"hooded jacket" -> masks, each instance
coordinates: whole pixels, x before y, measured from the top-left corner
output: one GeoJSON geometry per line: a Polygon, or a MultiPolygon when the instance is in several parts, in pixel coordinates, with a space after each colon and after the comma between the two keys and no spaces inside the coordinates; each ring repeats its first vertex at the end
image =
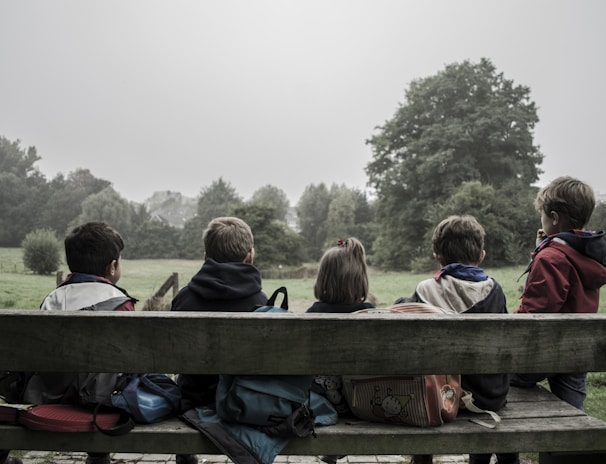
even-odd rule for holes
{"type": "MultiPolygon", "coordinates": [[[[419,282],[413,300],[444,308],[449,308],[458,313],[507,313],[506,300],[503,290],[495,280],[487,276],[478,268],[456,264],[457,270],[451,274],[443,272],[448,266],[436,274],[434,278],[419,282]],[[460,270],[473,270],[477,272],[466,273],[463,279],[456,275],[463,276],[460,270]]],[[[498,411],[506,404],[506,398],[509,387],[509,374],[483,374],[479,375],[461,375],[462,389],[472,393],[474,404],[483,409],[498,411]]],[[[461,336],[473,336],[470,334],[461,334],[461,336]]],[[[481,356],[482,352],[475,355],[481,356]]]]}
{"type": "Polygon", "coordinates": [[[528,274],[524,291],[518,313],[596,313],[599,306],[600,289],[606,282],[606,243],[603,232],[595,233],[578,230],[559,233],[548,237],[540,243],[531,255],[531,261],[527,269],[528,274]]]}
{"type": "Polygon", "coordinates": [[[135,304],[138,300],[132,297],[123,289],[113,284],[106,278],[90,274],[78,273],[73,273],[45,298],[41,305],[41,310],[110,310],[135,311],[135,304]]]}
{"type": "Polygon", "coordinates": [[[208,257],[200,269],[186,286],[179,291],[172,301],[171,310],[176,311],[214,311],[237,312],[253,311],[257,305],[264,305],[267,301],[267,295],[262,292],[261,275],[257,268],[250,264],[236,262],[232,263],[220,263],[208,257]]]}

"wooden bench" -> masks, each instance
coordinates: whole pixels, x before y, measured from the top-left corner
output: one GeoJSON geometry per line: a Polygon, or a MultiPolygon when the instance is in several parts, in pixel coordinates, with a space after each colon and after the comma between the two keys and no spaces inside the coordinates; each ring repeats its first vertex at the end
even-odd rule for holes
{"type": "MultiPolygon", "coordinates": [[[[606,371],[606,315],[479,315],[457,316],[414,315],[352,315],[154,312],[44,312],[33,310],[1,310],[0,315],[0,370],[57,371],[267,374],[378,374],[540,372],[606,371]]],[[[455,422],[428,429],[353,421],[317,429],[317,438],[293,439],[282,453],[288,455],[384,455],[481,453],[486,452],[540,452],[541,462],[606,462],[606,439],[606,422],[586,415],[542,389],[512,389],[507,407],[500,412],[502,423],[493,430],[474,424],[463,413],[455,422]]],[[[124,436],[110,437],[100,433],[52,433],[29,430],[19,426],[0,425],[0,449],[28,450],[219,454],[214,444],[176,418],[152,425],[139,426],[124,436]]]]}

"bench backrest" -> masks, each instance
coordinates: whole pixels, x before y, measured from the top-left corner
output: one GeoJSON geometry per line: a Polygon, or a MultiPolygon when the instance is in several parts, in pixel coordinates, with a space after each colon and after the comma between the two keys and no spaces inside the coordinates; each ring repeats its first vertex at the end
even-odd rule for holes
{"type": "Polygon", "coordinates": [[[440,316],[430,315],[271,314],[191,312],[116,312],[0,310],[0,369],[27,371],[154,372],[257,374],[376,374],[546,372],[606,371],[606,314],[578,315],[491,315],[440,316]]]}

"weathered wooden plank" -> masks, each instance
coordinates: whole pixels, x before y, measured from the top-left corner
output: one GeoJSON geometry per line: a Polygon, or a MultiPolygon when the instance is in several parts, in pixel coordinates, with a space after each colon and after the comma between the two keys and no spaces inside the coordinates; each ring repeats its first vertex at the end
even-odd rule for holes
{"type": "MultiPolygon", "coordinates": [[[[576,450],[597,451],[606,449],[606,422],[590,417],[571,407],[553,407],[562,402],[549,393],[533,390],[512,389],[507,411],[501,414],[503,421],[496,429],[488,429],[468,421],[473,415],[461,415],[456,422],[436,428],[420,428],[370,423],[362,421],[341,421],[338,425],[316,429],[318,437],[301,440],[293,440],[285,450],[284,454],[314,455],[327,454],[404,454],[489,452],[496,451],[508,452],[521,451],[572,451],[576,450]],[[550,398],[554,401],[537,401],[533,406],[535,414],[530,417],[527,410],[530,403],[518,399],[526,399],[531,395],[550,398]]],[[[126,435],[118,437],[109,437],[99,433],[42,433],[15,426],[0,426],[0,448],[54,450],[102,451],[109,449],[118,452],[174,453],[192,453],[215,454],[219,451],[198,432],[177,419],[173,419],[152,425],[140,425],[126,435]]]]}
{"type": "Polygon", "coordinates": [[[588,315],[481,315],[451,316],[419,315],[333,315],[224,313],[120,312],[110,313],[21,310],[1,310],[0,315],[0,369],[8,370],[181,372],[188,373],[297,374],[321,371],[327,374],[384,374],[457,372],[464,373],[606,371],[606,314],[588,315]]]}
{"type": "MultiPolygon", "coordinates": [[[[606,447],[606,425],[594,417],[577,417],[504,420],[497,430],[489,430],[470,422],[459,422],[447,424],[441,427],[424,429],[411,427],[364,423],[349,424],[342,422],[337,425],[317,429],[317,438],[299,439],[292,441],[282,453],[298,455],[343,454],[417,454],[504,452],[572,451],[576,450],[599,451],[606,447]]],[[[109,449],[116,452],[183,453],[218,454],[218,449],[197,431],[174,419],[157,424],[137,426],[134,430],[123,436],[109,437],[100,433],[44,433],[13,426],[0,425],[0,447],[17,449],[67,451],[103,451],[109,449]]]]}

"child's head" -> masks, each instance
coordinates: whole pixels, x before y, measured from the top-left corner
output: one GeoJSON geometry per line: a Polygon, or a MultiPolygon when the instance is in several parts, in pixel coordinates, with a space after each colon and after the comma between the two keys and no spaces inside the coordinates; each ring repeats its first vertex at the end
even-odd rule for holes
{"type": "Polygon", "coordinates": [[[545,219],[555,220],[555,230],[549,231],[548,234],[571,229],[582,229],[589,221],[595,206],[595,196],[591,187],[580,180],[567,176],[556,178],[556,179],[540,190],[535,200],[535,206],[545,219]]]}
{"type": "Polygon", "coordinates": [[[248,225],[241,219],[234,217],[220,217],[212,220],[208,225],[203,234],[203,238],[205,250],[205,258],[210,258],[218,262],[224,263],[229,262],[244,262],[252,264],[254,256],[254,243],[252,231],[248,225]]]}
{"type": "Polygon", "coordinates": [[[361,242],[355,238],[350,238],[345,240],[339,240],[338,245],[327,250],[321,259],[317,278],[314,288],[314,295],[320,301],[332,304],[352,304],[364,301],[368,294],[368,280],[365,250],[361,242]]]}
{"type": "Polygon", "coordinates": [[[438,224],[434,230],[432,238],[432,244],[434,256],[442,267],[454,263],[458,263],[477,266],[481,263],[485,256],[484,245],[485,231],[479,222],[472,215],[453,215],[445,219],[438,224]]]}
{"type": "Polygon", "coordinates": [[[120,258],[124,245],[123,239],[115,229],[103,222],[90,222],[74,228],[67,236],[64,241],[67,263],[71,272],[85,273],[105,277],[114,283],[120,279],[120,258]]]}

